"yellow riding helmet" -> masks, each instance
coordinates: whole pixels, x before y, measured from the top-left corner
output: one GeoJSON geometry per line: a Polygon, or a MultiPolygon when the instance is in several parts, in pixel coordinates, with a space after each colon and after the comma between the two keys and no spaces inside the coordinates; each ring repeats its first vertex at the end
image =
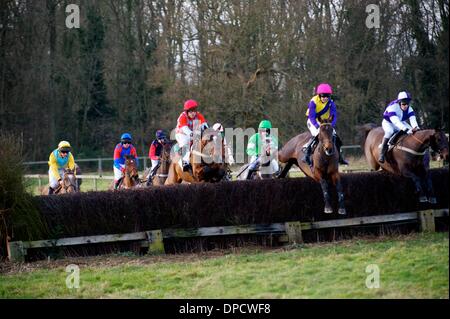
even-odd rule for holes
{"type": "Polygon", "coordinates": [[[63,150],[70,151],[71,147],[70,143],[66,141],[61,141],[58,145],[58,150],[63,150]]]}

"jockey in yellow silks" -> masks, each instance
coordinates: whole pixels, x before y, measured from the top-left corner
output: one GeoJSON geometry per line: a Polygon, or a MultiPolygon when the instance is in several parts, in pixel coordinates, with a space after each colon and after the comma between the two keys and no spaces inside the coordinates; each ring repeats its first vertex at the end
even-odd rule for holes
{"type": "MultiPolygon", "coordinates": [[[[332,88],[328,83],[323,83],[318,85],[315,96],[310,101],[306,113],[307,119],[307,126],[313,136],[304,146],[304,157],[301,159],[309,165],[312,165],[311,159],[311,155],[313,147],[318,142],[318,138],[320,123],[326,120],[331,121],[331,126],[335,127],[337,120],[337,109],[335,103],[331,98],[332,88]]],[[[336,139],[336,147],[338,148],[339,156],[339,164],[349,165],[343,158],[341,151],[342,142],[334,130],[333,133],[336,139]]]]}
{"type": "Polygon", "coordinates": [[[64,173],[64,169],[68,168],[75,171],[75,161],[73,156],[71,152],[71,146],[69,142],[65,141],[61,141],[58,145],[58,148],[51,152],[48,163],[49,167],[49,195],[54,193],[55,189],[58,187],[62,180],[62,176],[64,173]]]}

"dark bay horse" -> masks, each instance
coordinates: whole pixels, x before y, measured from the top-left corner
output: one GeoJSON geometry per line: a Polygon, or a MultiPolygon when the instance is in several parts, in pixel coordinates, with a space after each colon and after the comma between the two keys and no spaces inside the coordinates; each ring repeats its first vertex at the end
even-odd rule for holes
{"type": "Polygon", "coordinates": [[[163,144],[163,148],[161,153],[161,157],[159,166],[157,169],[156,174],[151,182],[152,185],[157,186],[164,185],[166,180],[167,179],[171,161],[171,151],[172,145],[169,140],[163,144]]]}
{"type": "Polygon", "coordinates": [[[180,154],[176,154],[172,157],[172,161],[169,167],[169,173],[164,185],[168,185],[180,183],[184,181],[190,183],[213,182],[218,182],[222,180],[226,173],[225,152],[224,142],[220,135],[220,132],[210,129],[201,132],[201,137],[194,138],[193,146],[190,156],[190,161],[192,168],[192,173],[188,171],[184,172],[179,164],[180,154]]]}
{"type": "Polygon", "coordinates": [[[410,135],[401,136],[397,141],[394,146],[389,149],[386,154],[386,160],[383,164],[378,162],[379,153],[381,149],[379,146],[382,142],[384,134],[382,127],[376,127],[372,124],[367,124],[361,127],[365,136],[364,149],[366,158],[372,170],[377,170],[381,167],[384,170],[394,174],[404,176],[412,179],[415,185],[416,194],[419,196],[419,202],[429,202],[435,205],[436,199],[434,193],[431,179],[428,173],[428,169],[424,162],[424,156],[429,148],[438,153],[443,159],[448,161],[449,153],[449,144],[444,132],[440,130],[429,129],[417,131],[410,135]],[[426,194],[424,191],[424,184],[426,189],[426,194]]]}
{"type": "Polygon", "coordinates": [[[325,204],[324,213],[332,213],[331,198],[328,190],[330,181],[336,188],[338,195],[339,208],[338,213],[343,215],[346,214],[342,184],[341,185],[339,170],[339,154],[336,146],[334,142],[332,123],[321,123],[318,138],[319,141],[312,155],[312,160],[313,166],[311,167],[306,163],[301,160],[304,154],[303,147],[311,137],[310,131],[298,135],[289,140],[285,146],[279,151],[278,156],[279,161],[286,164],[279,177],[281,178],[285,177],[292,165],[296,165],[308,176],[320,183],[324,198],[325,204]]]}
{"type": "Polygon", "coordinates": [[[125,168],[124,175],[119,185],[118,189],[128,189],[133,188],[140,185],[140,181],[138,171],[136,164],[136,161],[134,157],[129,155],[125,155],[125,168]]]}

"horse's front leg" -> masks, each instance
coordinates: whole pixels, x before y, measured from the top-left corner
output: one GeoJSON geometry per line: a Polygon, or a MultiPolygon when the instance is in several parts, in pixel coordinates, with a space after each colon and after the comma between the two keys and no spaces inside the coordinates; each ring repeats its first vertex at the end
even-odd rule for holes
{"type": "Polygon", "coordinates": [[[324,198],[325,205],[324,212],[325,213],[332,213],[333,211],[330,202],[330,197],[328,189],[328,184],[326,179],[322,178],[321,177],[320,182],[324,198]]]}
{"type": "Polygon", "coordinates": [[[419,195],[419,202],[424,203],[428,201],[428,200],[423,190],[422,185],[422,179],[414,173],[408,170],[409,171],[404,171],[402,175],[411,178],[414,183],[415,187],[415,193],[419,195]]]}
{"type": "Polygon", "coordinates": [[[339,208],[338,213],[344,215],[346,214],[346,211],[344,201],[344,196],[342,184],[341,182],[339,173],[336,173],[332,175],[332,179],[333,183],[336,187],[338,198],[339,208]]]}
{"type": "Polygon", "coordinates": [[[437,204],[437,200],[434,191],[430,174],[429,173],[427,169],[426,174],[425,180],[426,182],[427,192],[428,198],[428,202],[432,204],[437,204]]]}

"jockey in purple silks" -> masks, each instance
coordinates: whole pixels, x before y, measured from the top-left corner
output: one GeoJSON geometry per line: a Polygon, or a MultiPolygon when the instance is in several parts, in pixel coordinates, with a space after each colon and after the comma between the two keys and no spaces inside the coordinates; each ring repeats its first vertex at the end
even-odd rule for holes
{"type": "Polygon", "coordinates": [[[379,159],[380,164],[385,162],[385,157],[388,147],[388,141],[397,131],[403,131],[408,134],[410,134],[419,129],[414,111],[410,105],[411,99],[411,95],[407,92],[403,91],[398,94],[397,99],[389,103],[384,112],[383,116],[382,127],[384,131],[384,137],[380,153],[379,159]],[[409,119],[411,126],[406,122],[409,119]]]}
{"type": "MultiPolygon", "coordinates": [[[[320,124],[323,120],[330,120],[334,129],[337,121],[337,109],[335,103],[331,98],[332,88],[328,83],[323,83],[318,85],[315,96],[310,100],[306,114],[308,118],[307,122],[307,126],[313,136],[304,147],[304,156],[302,160],[311,166],[312,165],[311,158],[312,149],[317,144],[320,124]]],[[[336,139],[336,147],[338,148],[339,156],[339,164],[349,165],[342,156],[341,149],[342,141],[334,130],[333,134],[336,139]]]]}

